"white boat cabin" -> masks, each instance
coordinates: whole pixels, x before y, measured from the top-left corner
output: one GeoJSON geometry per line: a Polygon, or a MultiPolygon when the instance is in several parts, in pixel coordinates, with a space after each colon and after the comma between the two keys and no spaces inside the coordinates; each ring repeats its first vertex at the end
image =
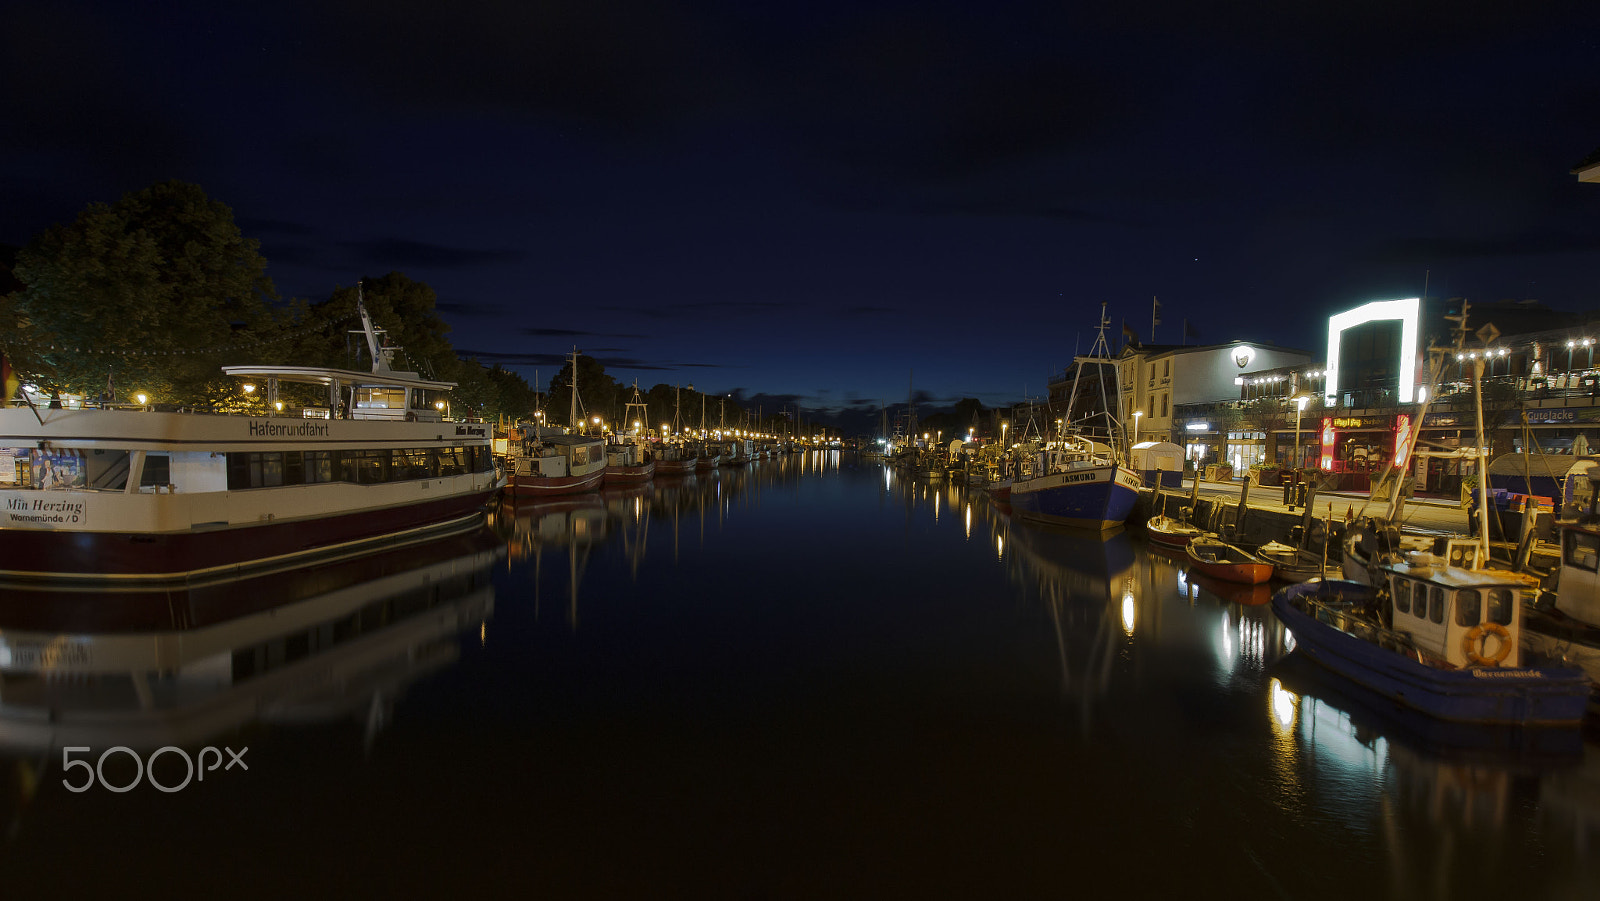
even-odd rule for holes
{"type": "Polygon", "coordinates": [[[1522,599],[1529,585],[1510,572],[1470,568],[1478,545],[1474,540],[1449,541],[1448,562],[1429,554],[1413,554],[1410,562],[1385,566],[1393,630],[1407,635],[1425,653],[1456,667],[1479,666],[1520,667],[1519,639],[1522,625],[1522,599]]]}
{"type": "Polygon", "coordinates": [[[1561,557],[1556,606],[1563,614],[1589,625],[1600,625],[1600,518],[1586,517],[1577,520],[1561,522],[1561,557]]]}

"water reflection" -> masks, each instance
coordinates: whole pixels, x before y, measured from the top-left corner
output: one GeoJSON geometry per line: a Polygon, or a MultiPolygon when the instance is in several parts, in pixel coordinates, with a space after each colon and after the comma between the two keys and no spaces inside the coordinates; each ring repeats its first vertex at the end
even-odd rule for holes
{"type": "Polygon", "coordinates": [[[148,751],[168,746],[196,749],[252,723],[298,726],[343,721],[358,723],[369,751],[409,686],[453,664],[459,658],[459,636],[471,630],[485,637],[495,603],[490,571],[502,554],[497,537],[480,516],[469,528],[369,554],[242,578],[196,581],[171,591],[90,591],[7,588],[0,631],[0,756],[8,777],[11,828],[64,747],[148,751]]]}
{"type": "MultiPolygon", "coordinates": [[[[1234,723],[1228,758],[1185,744],[1181,766],[1201,772],[1252,766],[1239,740],[1255,732],[1264,742],[1262,797],[1298,828],[1348,836],[1341,853],[1377,866],[1372,875],[1385,896],[1443,897],[1486,892],[1534,896],[1585,896],[1600,883],[1600,769],[1595,747],[1571,730],[1499,731],[1441,725],[1363,695],[1293,653],[1293,638],[1269,611],[1272,586],[1233,586],[1189,571],[1186,555],[1169,555],[1117,532],[1103,537],[1049,530],[1012,520],[1004,506],[914,482],[899,489],[913,507],[932,519],[943,504],[961,509],[960,535],[992,543],[994,560],[1012,583],[1045,606],[1055,641],[1061,694],[1074,712],[1080,735],[1102,740],[1107,723],[1126,731],[1135,717],[1165,716],[1146,730],[1154,741],[1209,731],[1206,720],[1234,723]],[[1190,721],[1158,700],[1167,694],[1192,698],[1208,712],[1190,721]],[[1192,693],[1197,679],[1215,687],[1202,701],[1192,693]]],[[[1286,849],[1282,862],[1254,859],[1288,895],[1325,891],[1293,871],[1303,868],[1303,853],[1286,849]]]]}

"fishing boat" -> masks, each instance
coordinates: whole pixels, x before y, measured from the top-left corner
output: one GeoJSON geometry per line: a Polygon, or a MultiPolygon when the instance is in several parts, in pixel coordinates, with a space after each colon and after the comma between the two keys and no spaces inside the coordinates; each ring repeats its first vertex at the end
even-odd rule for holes
{"type": "Polygon", "coordinates": [[[31,404],[0,409],[0,580],[174,580],[346,551],[477,515],[504,482],[492,458],[490,424],[448,418],[446,397],[454,385],[390,368],[398,347],[384,345],[358,294],[357,308],[372,361],[371,373],[319,367],[227,366],[222,371],[242,380],[246,395],[266,399],[262,415],[221,415],[120,408],[37,408],[31,404]],[[278,393],[281,383],[313,385],[325,392],[323,405],[296,407],[278,393]]]}
{"type": "Polygon", "coordinates": [[[715,471],[720,464],[722,458],[723,450],[720,444],[709,441],[706,426],[706,413],[705,396],[702,394],[702,414],[698,440],[694,445],[695,463],[695,471],[700,472],[706,472],[715,471]]]}
{"type": "MultiPolygon", "coordinates": [[[[1105,531],[1120,526],[1133,510],[1143,483],[1137,472],[1122,464],[1116,449],[1117,436],[1121,431],[1120,416],[1111,416],[1112,404],[1107,390],[1115,394],[1115,407],[1120,411],[1122,392],[1117,387],[1117,367],[1111,357],[1105,335],[1109,322],[1103,305],[1098,336],[1088,356],[1079,357],[1072,395],[1075,400],[1085,364],[1100,367],[1100,385],[1109,446],[1096,443],[1087,437],[1069,436],[1045,444],[1033,457],[1030,471],[1014,480],[1010,492],[1010,504],[1020,517],[1052,524],[1105,531]]],[[[1070,401],[1066,421],[1072,422],[1070,401]]]]}
{"type": "Polygon", "coordinates": [[[1495,570],[1471,570],[1446,565],[1397,563],[1382,566],[1386,591],[1344,579],[1304,582],[1284,588],[1273,596],[1272,609],[1294,638],[1295,651],[1392,702],[1442,720],[1489,725],[1576,727],[1584,716],[1589,690],[1589,678],[1578,668],[1523,667],[1519,647],[1522,630],[1521,582],[1495,570]]]}
{"type": "Polygon", "coordinates": [[[1273,574],[1273,564],[1251,553],[1212,536],[1203,535],[1192,538],[1185,547],[1192,567],[1207,576],[1224,581],[1251,585],[1262,584],[1270,580],[1273,574]]]}
{"type": "Polygon", "coordinates": [[[684,439],[681,417],[681,405],[679,393],[675,388],[674,420],[670,427],[664,425],[661,439],[653,449],[657,476],[679,476],[692,474],[695,468],[696,460],[693,447],[684,439]]]}
{"type": "Polygon", "coordinates": [[[721,442],[720,465],[725,466],[743,466],[752,462],[755,458],[755,451],[754,442],[748,439],[732,439],[721,442]]]}
{"type": "Polygon", "coordinates": [[[580,421],[578,409],[577,360],[578,352],[575,348],[571,357],[573,379],[569,420],[574,431],[563,431],[552,426],[521,425],[508,431],[509,492],[514,496],[535,498],[585,492],[598,489],[606,476],[607,458],[604,441],[601,437],[576,434],[580,421]]]}
{"type": "Polygon", "coordinates": [[[633,397],[625,406],[624,422],[628,430],[612,437],[606,444],[605,485],[635,485],[651,482],[658,467],[653,450],[644,435],[643,428],[648,419],[646,406],[635,382],[633,397]]]}

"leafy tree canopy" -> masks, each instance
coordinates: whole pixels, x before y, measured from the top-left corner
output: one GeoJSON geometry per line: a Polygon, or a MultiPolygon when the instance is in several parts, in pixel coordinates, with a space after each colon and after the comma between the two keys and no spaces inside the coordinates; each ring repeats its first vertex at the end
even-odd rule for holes
{"type": "Polygon", "coordinates": [[[51,226],[18,253],[14,273],[26,287],[6,297],[0,339],[19,370],[50,388],[98,396],[111,375],[120,391],[145,390],[160,402],[200,403],[222,378],[220,365],[262,361],[265,344],[281,337],[289,315],[273,308],[277,296],[256,241],[243,237],[228,206],[208,198],[199,186],[170,180],[126,195],[113,204],[92,203],[71,224],[51,226]]]}

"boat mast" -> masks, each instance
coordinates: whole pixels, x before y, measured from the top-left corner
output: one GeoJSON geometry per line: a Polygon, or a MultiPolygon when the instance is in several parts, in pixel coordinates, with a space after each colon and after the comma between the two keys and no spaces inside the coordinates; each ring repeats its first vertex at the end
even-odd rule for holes
{"type": "Polygon", "coordinates": [[[628,421],[630,429],[629,435],[636,438],[640,435],[640,429],[648,427],[648,416],[647,405],[642,399],[638,388],[636,379],[634,383],[633,397],[625,406],[624,418],[628,421]],[[641,411],[637,420],[633,418],[632,412],[636,407],[641,411]]]}
{"type": "Polygon", "coordinates": [[[1088,355],[1074,357],[1077,367],[1074,378],[1072,394],[1068,401],[1066,421],[1070,425],[1072,409],[1078,393],[1084,363],[1094,363],[1098,368],[1097,372],[1103,408],[1107,421],[1107,435],[1114,462],[1120,462],[1126,458],[1119,445],[1119,432],[1123,418],[1122,395],[1120,388],[1120,368],[1111,356],[1105,334],[1110,321],[1106,313],[1107,304],[1102,301],[1102,313],[1095,340],[1088,355]],[[1113,389],[1117,400],[1116,411],[1113,416],[1104,371],[1106,365],[1112,368],[1113,389]]]}
{"type": "Polygon", "coordinates": [[[578,349],[574,345],[571,357],[571,393],[569,419],[569,423],[574,433],[578,432],[578,396],[578,376],[577,369],[578,349]]]}

